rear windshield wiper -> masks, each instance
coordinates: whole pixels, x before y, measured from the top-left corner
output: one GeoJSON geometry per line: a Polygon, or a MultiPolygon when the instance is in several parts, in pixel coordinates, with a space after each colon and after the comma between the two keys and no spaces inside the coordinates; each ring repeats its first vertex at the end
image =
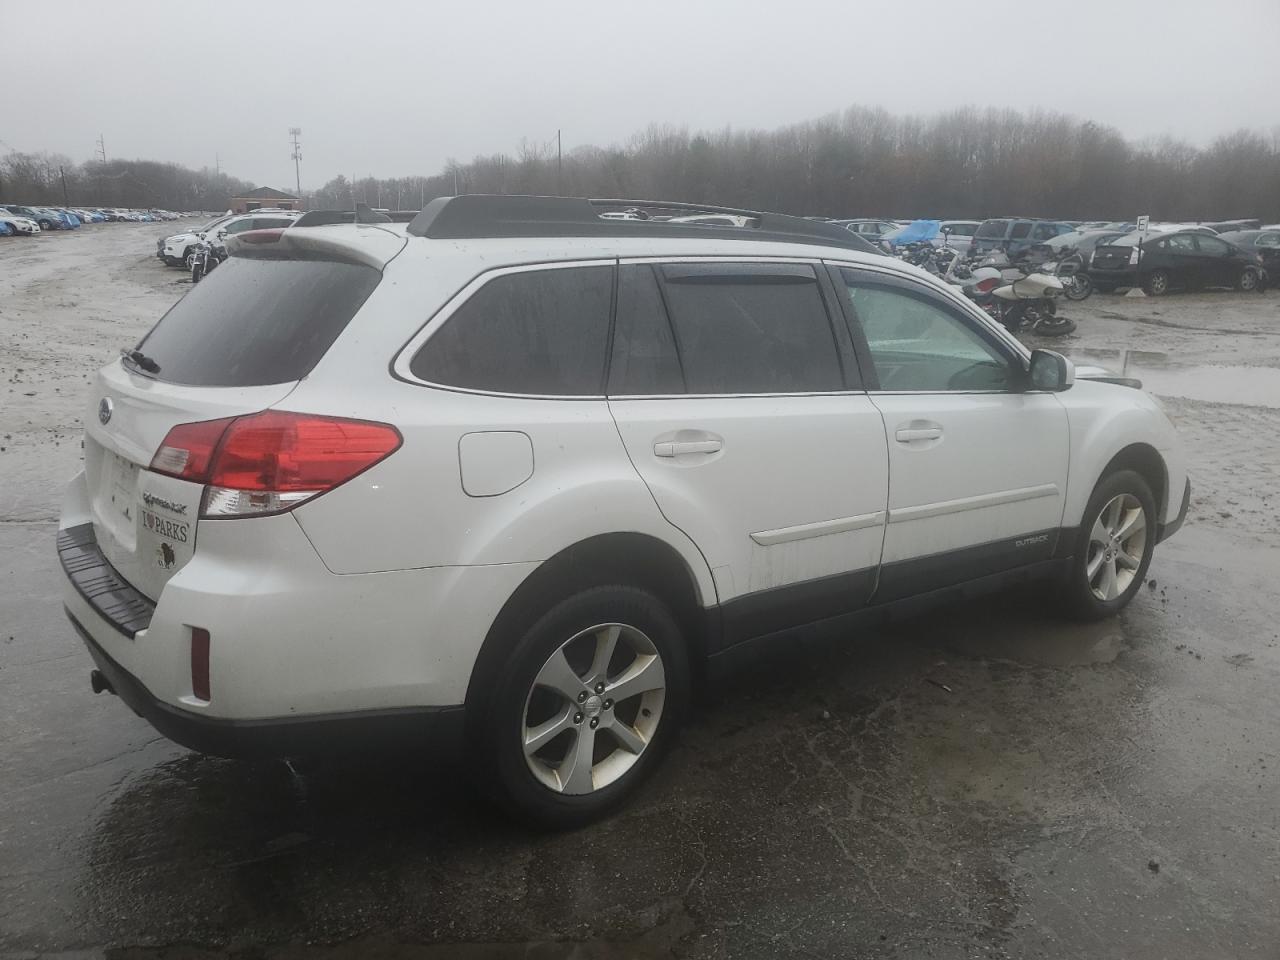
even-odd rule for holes
{"type": "Polygon", "coordinates": [[[144,354],[141,350],[122,348],[120,352],[123,359],[130,361],[142,370],[152,374],[157,374],[160,370],[160,365],[153,359],[144,354]]]}

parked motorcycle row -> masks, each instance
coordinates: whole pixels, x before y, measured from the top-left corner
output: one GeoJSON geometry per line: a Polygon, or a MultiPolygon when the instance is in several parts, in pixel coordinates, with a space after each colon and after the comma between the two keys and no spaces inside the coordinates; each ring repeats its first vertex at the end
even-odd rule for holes
{"type": "Polygon", "coordinates": [[[1083,258],[1076,252],[1055,254],[1047,247],[1039,246],[1013,261],[1002,251],[982,253],[967,257],[952,247],[936,247],[925,240],[896,248],[898,257],[923,269],[951,285],[1013,333],[1025,332],[1050,337],[1068,335],[1076,329],[1076,322],[1058,312],[1060,299],[1083,300],[1094,291],[1085,269],[1083,258]]]}

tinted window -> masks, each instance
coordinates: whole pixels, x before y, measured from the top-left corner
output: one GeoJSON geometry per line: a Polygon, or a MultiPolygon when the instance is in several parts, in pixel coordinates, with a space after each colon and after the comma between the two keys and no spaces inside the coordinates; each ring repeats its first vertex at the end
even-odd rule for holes
{"type": "Polygon", "coordinates": [[[1190,235],[1176,235],[1168,238],[1166,242],[1170,250],[1176,253],[1195,253],[1196,251],[1194,238],[1190,235]]]}
{"type": "Polygon", "coordinates": [[[1055,226],[1047,223],[1042,223],[1036,225],[1032,233],[1032,238],[1039,241],[1044,241],[1056,236],[1058,232],[1055,226]]]}
{"type": "Polygon", "coordinates": [[[681,394],[686,391],[670,325],[653,268],[647,265],[625,265],[619,268],[616,316],[609,391],[613,395],[681,394]]]}
{"type": "Polygon", "coordinates": [[[286,228],[295,222],[287,218],[257,217],[253,219],[253,229],[286,228]]]}
{"type": "Polygon", "coordinates": [[[835,340],[812,267],[803,265],[669,265],[662,268],[667,302],[690,394],[763,393],[835,391],[844,388],[835,340]]]}
{"type": "Polygon", "coordinates": [[[1003,238],[1008,228],[1008,221],[998,220],[987,221],[980,225],[976,233],[976,237],[981,238],[1003,238]]]}
{"type": "Polygon", "coordinates": [[[1027,237],[1031,229],[1032,224],[1028,221],[1019,221],[1014,223],[1010,235],[1010,239],[1022,239],[1027,237]]]}
{"type": "Polygon", "coordinates": [[[367,266],[320,261],[258,260],[233,257],[199,283],[170,309],[138,346],[159,365],[158,380],[201,386],[249,386],[290,382],[306,377],[380,281],[380,272],[367,266]]]}
{"type": "Polygon", "coordinates": [[[974,235],[975,230],[975,226],[971,224],[955,224],[950,227],[950,235],[957,236],[970,237],[974,235]]]}
{"type": "Polygon", "coordinates": [[[1199,247],[1200,253],[1212,256],[1227,256],[1230,252],[1230,247],[1224,242],[1217,238],[1213,238],[1208,236],[1198,236],[1197,240],[1199,247]]]}
{"type": "Polygon", "coordinates": [[[241,220],[228,223],[221,228],[229,235],[231,235],[248,230],[253,229],[255,221],[251,218],[246,218],[241,220]]]}
{"type": "Polygon", "coordinates": [[[610,265],[527,271],[498,276],[485,284],[460,306],[430,338],[410,363],[413,374],[430,382],[492,392],[560,396],[601,395],[612,295],[613,269],[610,265]]]}
{"type": "Polygon", "coordinates": [[[1255,241],[1255,246],[1270,248],[1280,247],[1280,233],[1265,233],[1258,236],[1255,241]]]}
{"type": "Polygon", "coordinates": [[[882,391],[1001,391],[1009,389],[1009,363],[1001,353],[946,306],[924,293],[863,279],[850,271],[842,271],[854,316],[866,338],[882,391]]]}

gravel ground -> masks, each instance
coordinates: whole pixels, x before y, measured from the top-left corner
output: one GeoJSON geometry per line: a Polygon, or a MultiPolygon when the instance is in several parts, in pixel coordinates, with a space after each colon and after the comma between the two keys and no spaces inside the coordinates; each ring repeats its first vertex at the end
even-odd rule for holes
{"type": "Polygon", "coordinates": [[[1102,295],[1068,307],[1080,330],[1052,347],[1141,376],[1168,406],[1189,445],[1194,494],[1186,528],[1158,550],[1149,585],[1120,619],[1082,627],[1048,620],[1033,597],[1004,596],[815,649],[740,678],[703,708],[656,779],[615,819],[569,835],[530,835],[475,808],[453,773],[407,758],[334,770],[213,760],[166,743],[113,698],[88,692],[89,658],[61,615],[53,538],[61,484],[77,467],[85,379],[138,336],[187,288],[183,272],[162,267],[151,253],[162,225],[108,225],[0,243],[0,369],[7,392],[0,417],[0,901],[0,957],[77,956],[132,958],[581,957],[908,957],[1271,958],[1280,957],[1280,542],[1276,482],[1280,470],[1280,294],[1211,293],[1142,300],[1102,295]]]}

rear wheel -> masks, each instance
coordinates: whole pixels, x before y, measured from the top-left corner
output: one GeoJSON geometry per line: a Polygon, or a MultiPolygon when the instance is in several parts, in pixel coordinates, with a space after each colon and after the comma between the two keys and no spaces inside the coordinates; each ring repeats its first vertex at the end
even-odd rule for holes
{"type": "Polygon", "coordinates": [[[1064,293],[1067,298],[1074,301],[1081,301],[1087,298],[1093,293],[1094,287],[1093,282],[1086,273],[1077,273],[1068,279],[1064,286],[1064,293]]]}
{"type": "Polygon", "coordinates": [[[1159,269],[1151,272],[1148,276],[1143,286],[1145,291],[1148,295],[1155,296],[1163,295],[1168,292],[1171,280],[1169,273],[1165,270],[1159,269]]]}
{"type": "Polygon", "coordinates": [[[543,826],[566,828],[588,823],[621,804],[653,770],[668,747],[682,719],[688,698],[689,670],[679,628],[668,606],[646,590],[615,584],[586,590],[555,605],[518,639],[498,675],[490,696],[468,706],[475,769],[494,798],[516,815],[543,826]]]}
{"type": "Polygon", "coordinates": [[[1107,475],[1098,483],[1086,509],[1077,539],[1070,574],[1062,592],[1066,613],[1080,619],[1092,620],[1114,615],[1126,606],[1141,586],[1153,554],[1156,538],[1156,505],[1149,485],[1141,475],[1131,470],[1122,470],[1107,475]]]}

